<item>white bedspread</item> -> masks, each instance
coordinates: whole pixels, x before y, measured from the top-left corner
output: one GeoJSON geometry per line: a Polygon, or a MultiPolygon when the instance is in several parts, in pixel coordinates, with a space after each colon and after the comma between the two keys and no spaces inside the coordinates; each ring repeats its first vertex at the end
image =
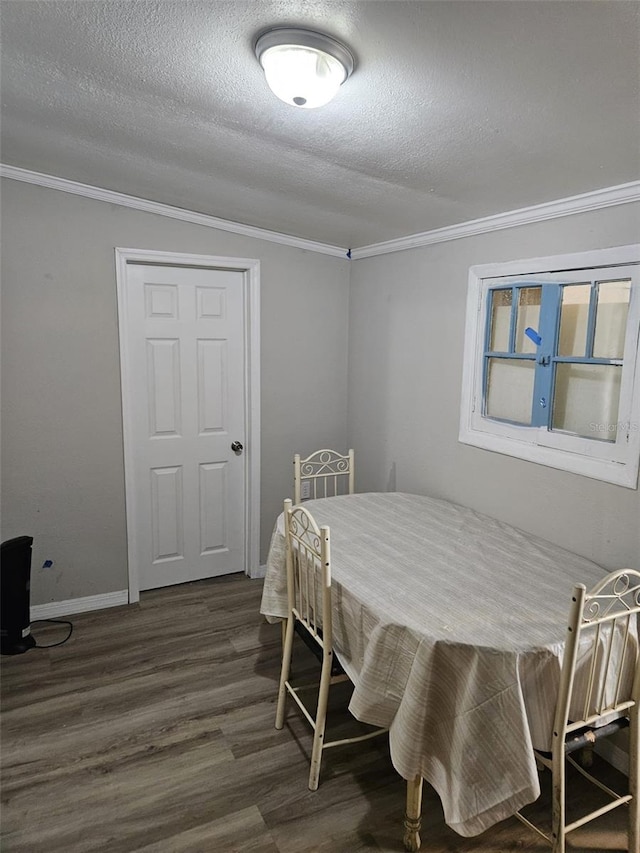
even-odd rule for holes
{"type": "MultiPolygon", "coordinates": [[[[389,727],[392,762],[405,780],[421,774],[440,794],[447,823],[461,835],[476,835],[539,796],[538,778],[531,746],[548,749],[571,591],[576,582],[592,587],[605,573],[601,567],[546,541],[464,507],[426,497],[396,493],[369,493],[305,502],[319,525],[330,525],[336,650],[355,687],[349,710],[361,721],[389,727]]],[[[261,610],[267,617],[285,617],[287,597],[284,564],[284,538],[276,526],[270,547],[261,610]]]]}

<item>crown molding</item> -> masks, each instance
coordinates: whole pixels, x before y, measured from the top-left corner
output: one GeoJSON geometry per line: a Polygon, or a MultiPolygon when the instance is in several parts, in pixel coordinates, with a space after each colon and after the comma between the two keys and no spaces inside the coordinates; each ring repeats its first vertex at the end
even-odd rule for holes
{"type": "Polygon", "coordinates": [[[355,260],[430,245],[485,233],[553,219],[625,204],[640,200],[640,180],[616,186],[605,188],[558,200],[515,210],[429,231],[353,249],[350,256],[355,260]]]}
{"type": "Polygon", "coordinates": [[[239,223],[69,180],[0,163],[0,176],[89,198],[224,231],[332,256],[356,260],[454,240],[485,233],[640,201],[640,180],[511,211],[412,235],[348,250],[343,248],[239,223]]]}
{"type": "Polygon", "coordinates": [[[305,250],[343,258],[347,257],[347,249],[231,221],[200,213],[73,181],[0,163],[0,177],[19,181],[134,209],[206,227],[229,232],[305,250]]]}

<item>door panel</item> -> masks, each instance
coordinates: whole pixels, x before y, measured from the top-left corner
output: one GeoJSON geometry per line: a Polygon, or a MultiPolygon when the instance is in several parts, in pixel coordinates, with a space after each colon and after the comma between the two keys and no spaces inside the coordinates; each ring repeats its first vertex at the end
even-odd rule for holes
{"type": "Polygon", "coordinates": [[[162,436],[179,436],[181,432],[180,340],[164,339],[157,340],[147,339],[147,390],[149,406],[149,438],[156,438],[162,436]]]}
{"type": "Polygon", "coordinates": [[[151,469],[151,502],[152,546],[152,562],[156,563],[170,559],[181,559],[185,556],[183,547],[184,539],[182,473],[182,467],[172,467],[160,469],[151,469]]]}
{"type": "Polygon", "coordinates": [[[133,450],[135,554],[140,590],[245,570],[244,537],[245,501],[245,455],[236,455],[230,448],[233,441],[245,442],[244,273],[237,271],[131,264],[127,265],[126,287],[127,313],[127,347],[129,355],[129,404],[133,450]]]}

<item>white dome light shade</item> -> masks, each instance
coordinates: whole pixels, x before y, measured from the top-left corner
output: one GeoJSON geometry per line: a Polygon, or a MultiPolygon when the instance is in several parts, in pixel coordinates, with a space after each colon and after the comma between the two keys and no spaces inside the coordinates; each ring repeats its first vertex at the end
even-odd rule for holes
{"type": "Polygon", "coordinates": [[[346,75],[344,67],[334,58],[322,52],[292,45],[283,45],[270,48],[262,56],[261,61],[269,87],[278,98],[291,105],[307,108],[313,108],[325,105],[335,96],[346,75]]]}
{"type": "Polygon", "coordinates": [[[256,55],[265,72],[268,85],[277,97],[290,105],[308,109],[323,106],[335,96],[340,86],[352,72],[354,65],[353,57],[346,47],[327,36],[310,31],[287,28],[276,28],[263,33],[258,39],[255,47],[256,55]]]}

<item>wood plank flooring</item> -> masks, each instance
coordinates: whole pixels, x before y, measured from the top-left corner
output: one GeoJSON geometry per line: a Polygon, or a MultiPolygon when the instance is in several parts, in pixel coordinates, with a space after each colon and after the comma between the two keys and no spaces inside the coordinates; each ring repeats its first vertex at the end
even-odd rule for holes
{"type": "MultiPolygon", "coordinates": [[[[405,785],[392,769],[385,737],[325,753],[319,791],[307,790],[311,732],[291,702],[284,731],[274,729],[280,646],[280,626],[267,624],[258,613],[262,582],[235,575],[144,593],[138,605],[76,615],[71,640],[58,648],[34,649],[22,655],[2,658],[2,853],[241,853],[359,853],[363,851],[401,851],[405,785]]],[[[513,818],[475,838],[463,839],[445,825],[437,796],[426,784],[422,833],[424,853],[496,853],[518,850],[540,853],[549,849],[513,818]]],[[[571,850],[597,853],[626,850],[625,813],[619,810],[576,837],[571,850]]],[[[34,634],[41,645],[64,637],[63,627],[34,626],[34,634]]],[[[339,728],[353,722],[338,711],[346,697],[333,691],[334,720],[339,728]]],[[[313,666],[298,643],[296,671],[313,666]]],[[[577,801],[584,797],[578,782],[572,792],[577,801]]]]}

